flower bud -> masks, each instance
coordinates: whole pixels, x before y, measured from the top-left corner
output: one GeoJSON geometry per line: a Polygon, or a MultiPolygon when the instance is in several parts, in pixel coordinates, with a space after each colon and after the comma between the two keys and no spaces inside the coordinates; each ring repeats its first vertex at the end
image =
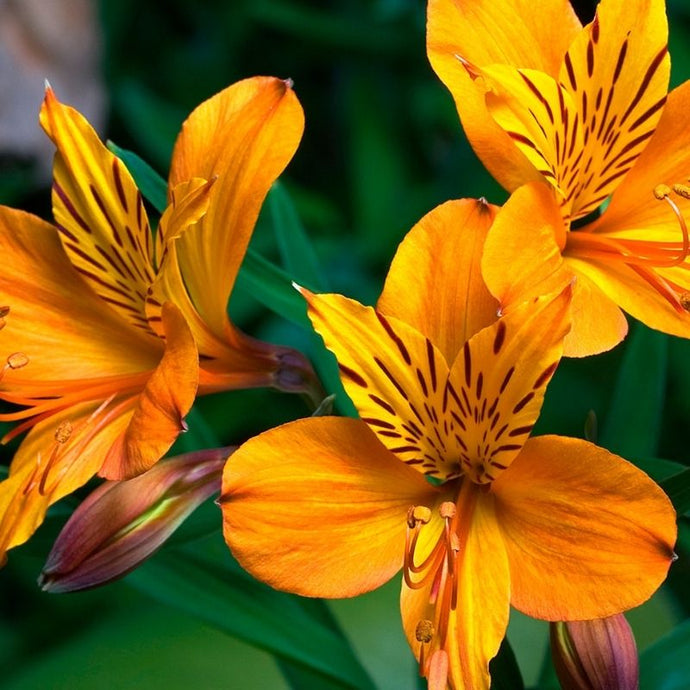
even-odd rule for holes
{"type": "Polygon", "coordinates": [[[552,656],[557,675],[564,690],[636,690],[639,686],[639,669],[636,645],[631,628],[622,613],[607,618],[585,621],[557,622],[551,624],[550,631],[552,656]]]}
{"type": "Polygon", "coordinates": [[[65,525],[53,546],[39,579],[39,584],[44,591],[55,592],[76,591],[102,585],[125,575],[154,553],[174,532],[197,506],[219,491],[223,466],[232,449],[220,448],[189,453],[158,463],[145,473],[130,480],[105,482],[82,502],[65,525]]]}

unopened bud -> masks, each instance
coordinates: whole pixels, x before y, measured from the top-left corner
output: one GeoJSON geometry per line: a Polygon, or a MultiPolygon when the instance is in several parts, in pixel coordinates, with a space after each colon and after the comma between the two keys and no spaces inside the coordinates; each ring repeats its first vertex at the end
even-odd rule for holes
{"type": "Polygon", "coordinates": [[[189,453],[160,462],[143,474],[133,479],[122,481],[107,481],[87,497],[73,513],[54,544],[39,579],[39,585],[47,592],[66,592],[93,588],[124,576],[153,554],[175,531],[196,507],[220,490],[222,470],[226,459],[233,449],[223,448],[189,453]]]}
{"type": "Polygon", "coordinates": [[[631,629],[622,613],[607,618],[584,621],[557,622],[550,625],[551,649],[555,669],[563,690],[618,690],[622,688],[636,690],[639,686],[639,669],[636,645],[631,629]]]}

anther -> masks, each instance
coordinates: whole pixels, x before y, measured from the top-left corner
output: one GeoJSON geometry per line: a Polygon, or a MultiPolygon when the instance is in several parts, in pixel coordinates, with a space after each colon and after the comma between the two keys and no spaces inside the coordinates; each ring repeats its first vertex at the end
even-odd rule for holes
{"type": "Polygon", "coordinates": [[[67,419],[59,424],[55,432],[54,437],[56,442],[60,444],[64,444],[68,441],[72,434],[73,428],[71,423],[67,419]]]}
{"type": "Polygon", "coordinates": [[[653,194],[657,200],[662,200],[666,197],[670,196],[672,190],[668,185],[664,184],[660,184],[655,186],[653,190],[653,194]]]}
{"type": "Polygon", "coordinates": [[[439,510],[441,517],[445,519],[451,519],[455,516],[456,512],[456,507],[454,503],[449,501],[441,503],[439,510]]]}
{"type": "Polygon", "coordinates": [[[10,307],[8,306],[0,306],[0,319],[4,318],[8,315],[10,311],[10,307]]]}
{"type": "Polygon", "coordinates": [[[686,291],[681,294],[679,298],[679,301],[682,307],[686,311],[690,311],[690,291],[686,291]]]}
{"type": "Polygon", "coordinates": [[[684,185],[678,184],[674,184],[672,187],[673,192],[682,197],[686,199],[690,199],[690,187],[684,185]]]}
{"type": "Polygon", "coordinates": [[[425,506],[411,506],[408,511],[407,518],[407,523],[410,528],[414,528],[418,524],[427,524],[431,518],[431,510],[425,506]]]}
{"type": "Polygon", "coordinates": [[[25,366],[30,362],[28,356],[21,352],[16,352],[8,356],[7,361],[7,366],[12,369],[19,369],[25,366]]]}
{"type": "Polygon", "coordinates": [[[425,643],[429,643],[432,639],[435,632],[434,626],[432,621],[428,619],[421,619],[417,624],[415,632],[415,637],[418,642],[425,643]]]}

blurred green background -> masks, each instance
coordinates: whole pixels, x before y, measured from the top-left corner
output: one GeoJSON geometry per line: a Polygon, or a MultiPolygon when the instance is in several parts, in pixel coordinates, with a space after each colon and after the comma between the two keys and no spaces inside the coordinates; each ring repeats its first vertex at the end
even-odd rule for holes
{"type": "MultiPolygon", "coordinates": [[[[429,67],[425,52],[425,6],[421,0],[211,0],[195,3],[184,0],[102,0],[97,6],[97,25],[103,42],[99,71],[107,101],[102,134],[122,147],[134,150],[165,177],[172,146],[182,120],[198,103],[234,81],[259,73],[292,78],[306,113],[306,129],[301,148],[281,179],[311,239],[328,288],[372,304],[378,295],[389,262],[399,241],[420,217],[446,199],[478,195],[500,204],[507,196],[481,167],[465,141],[450,96],[429,67]]],[[[227,626],[193,615],[194,593],[181,606],[151,595],[158,573],[154,568],[97,591],[71,595],[41,594],[34,583],[52,541],[74,502],[58,509],[29,545],[10,553],[9,563],[0,573],[0,687],[15,690],[157,689],[290,688],[272,655],[226,635],[227,626]]],[[[687,434],[690,409],[690,343],[660,337],[637,326],[623,348],[599,357],[563,363],[551,385],[538,431],[582,436],[589,410],[596,412],[601,443],[631,458],[661,457],[688,465],[687,434]]],[[[397,578],[382,590],[351,601],[334,602],[331,608],[379,689],[416,689],[415,666],[399,626],[397,578]]],[[[197,412],[220,444],[235,444],[277,423],[310,413],[300,400],[268,390],[215,395],[197,402],[197,412]]],[[[629,615],[643,650],[690,613],[689,554],[681,550],[668,584],[650,603],[629,615]]],[[[3,154],[0,158],[0,202],[50,217],[49,188],[28,157],[3,154]]],[[[230,304],[235,321],[255,336],[309,350],[314,344],[308,333],[274,315],[247,293],[239,290],[230,304]]],[[[546,625],[514,614],[509,633],[527,685],[552,683],[545,660],[546,625]]],[[[690,6],[683,0],[669,1],[674,85],[690,75],[690,6]]],[[[265,257],[281,263],[272,221],[267,211],[261,217],[251,245],[265,257]]],[[[221,547],[218,510],[211,504],[197,521],[208,534],[199,549],[221,547]]],[[[690,680],[654,681],[642,688],[688,688],[690,680]]],[[[584,21],[591,19],[594,3],[579,2],[577,9],[584,21]]],[[[173,543],[163,553],[184,555],[185,544],[173,543]]],[[[654,667],[643,679],[660,678],[654,667]]],[[[1,451],[8,462],[14,445],[1,451]]],[[[295,622],[295,638],[303,633],[295,622]]]]}

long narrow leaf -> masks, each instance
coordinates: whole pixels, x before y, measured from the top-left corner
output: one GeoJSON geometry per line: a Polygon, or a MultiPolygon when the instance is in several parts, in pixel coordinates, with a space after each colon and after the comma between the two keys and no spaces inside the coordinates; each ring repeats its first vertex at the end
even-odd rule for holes
{"type": "Polygon", "coordinates": [[[147,162],[131,151],[121,148],[111,141],[107,141],[107,146],[109,150],[122,160],[134,179],[143,196],[148,200],[159,213],[163,213],[167,205],[167,183],[147,162]]]}
{"type": "Polygon", "coordinates": [[[268,651],[288,662],[302,666],[334,681],[333,688],[374,689],[373,683],[359,663],[346,640],[337,632],[325,625],[322,617],[314,615],[311,602],[305,606],[300,598],[276,591],[253,580],[235,564],[224,545],[205,539],[206,549],[198,542],[178,550],[165,550],[128,576],[127,582],[158,600],[188,613],[236,637],[268,651]]]}
{"type": "Polygon", "coordinates": [[[619,372],[610,408],[605,418],[600,439],[601,445],[625,457],[655,456],[657,450],[666,384],[667,358],[667,338],[663,334],[653,331],[638,323],[630,337],[619,372]]]}

